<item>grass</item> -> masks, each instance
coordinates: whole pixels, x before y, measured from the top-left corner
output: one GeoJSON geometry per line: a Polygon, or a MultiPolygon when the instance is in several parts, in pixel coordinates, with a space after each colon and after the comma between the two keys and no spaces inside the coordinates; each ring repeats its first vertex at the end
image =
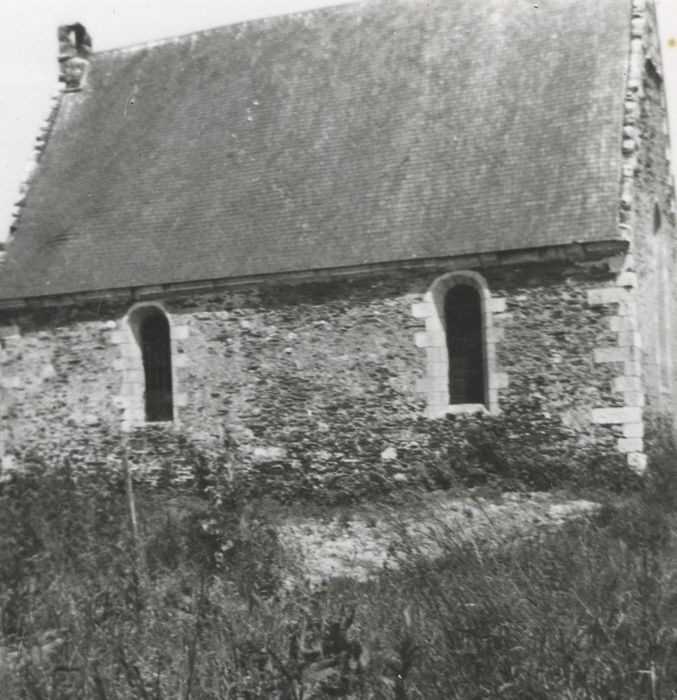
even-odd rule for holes
{"type": "Polygon", "coordinates": [[[387,699],[638,699],[677,699],[677,520],[677,462],[673,445],[655,446],[652,468],[642,491],[610,500],[596,515],[567,523],[556,531],[539,529],[518,539],[501,533],[481,540],[460,540],[441,525],[430,530],[433,542],[410,541],[403,535],[391,552],[391,565],[368,583],[336,578],[313,590],[304,584],[293,553],[282,551],[266,503],[227,510],[191,494],[137,491],[138,547],[129,523],[129,501],[122,475],[81,473],[73,468],[35,470],[4,486],[0,496],[0,597],[2,632],[0,651],[0,697],[34,700],[91,699],[317,699],[325,697],[387,699]]]}

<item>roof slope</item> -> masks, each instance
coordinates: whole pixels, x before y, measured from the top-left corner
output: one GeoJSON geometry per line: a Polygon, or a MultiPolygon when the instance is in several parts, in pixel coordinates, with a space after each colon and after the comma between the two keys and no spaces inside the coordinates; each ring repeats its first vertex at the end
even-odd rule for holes
{"type": "Polygon", "coordinates": [[[617,238],[622,103],[629,42],[630,1],[613,0],[545,0],[537,5],[525,0],[378,0],[226,27],[150,46],[94,54],[85,91],[66,94],[0,277],[0,299],[243,276],[617,238]]]}

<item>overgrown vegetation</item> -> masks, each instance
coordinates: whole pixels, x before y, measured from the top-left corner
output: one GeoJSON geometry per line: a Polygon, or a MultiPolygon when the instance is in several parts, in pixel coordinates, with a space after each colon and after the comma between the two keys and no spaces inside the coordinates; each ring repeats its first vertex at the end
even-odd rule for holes
{"type": "Polygon", "coordinates": [[[3,485],[0,494],[0,598],[2,638],[0,649],[0,697],[32,700],[225,699],[308,700],[312,698],[433,699],[664,699],[677,697],[677,520],[677,456],[674,445],[654,438],[650,474],[634,494],[615,496],[592,517],[570,522],[556,531],[539,529],[520,539],[497,534],[486,540],[459,540],[454,532],[435,526],[428,542],[410,541],[404,533],[381,576],[364,583],[338,578],[315,590],[304,584],[294,552],[283,552],[275,532],[275,505],[257,500],[241,506],[240,493],[204,477],[201,491],[135,487],[136,529],[130,525],[130,502],[123,469],[84,469],[78,460],[33,460],[26,463],[26,472],[3,485]]]}

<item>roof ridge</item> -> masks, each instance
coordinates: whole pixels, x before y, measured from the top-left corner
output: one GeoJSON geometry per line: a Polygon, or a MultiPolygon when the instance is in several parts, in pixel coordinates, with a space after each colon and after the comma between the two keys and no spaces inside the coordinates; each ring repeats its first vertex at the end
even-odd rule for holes
{"type": "Polygon", "coordinates": [[[307,15],[313,15],[338,10],[346,7],[369,3],[373,4],[376,0],[335,0],[334,4],[305,9],[291,12],[284,12],[272,15],[265,15],[244,20],[237,20],[233,22],[165,37],[91,52],[91,58],[106,55],[138,51],[159,46],[190,41],[199,36],[207,36],[220,31],[256,23],[260,23],[307,15]]]}

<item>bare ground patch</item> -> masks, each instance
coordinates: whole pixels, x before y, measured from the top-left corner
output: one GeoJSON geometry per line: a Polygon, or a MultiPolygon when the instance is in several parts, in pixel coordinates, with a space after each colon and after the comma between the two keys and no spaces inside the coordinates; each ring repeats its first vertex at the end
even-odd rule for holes
{"type": "Polygon", "coordinates": [[[300,553],[304,575],[313,583],[339,575],[364,580],[386,566],[395,565],[394,552],[405,539],[422,546],[436,539],[428,537],[432,530],[454,539],[497,540],[546,528],[557,527],[567,519],[591,514],[599,507],[597,503],[583,499],[570,499],[549,493],[505,493],[495,498],[437,492],[431,494],[412,496],[411,502],[395,506],[379,504],[338,511],[335,515],[320,517],[299,515],[286,518],[279,525],[278,534],[284,547],[300,553]]]}

